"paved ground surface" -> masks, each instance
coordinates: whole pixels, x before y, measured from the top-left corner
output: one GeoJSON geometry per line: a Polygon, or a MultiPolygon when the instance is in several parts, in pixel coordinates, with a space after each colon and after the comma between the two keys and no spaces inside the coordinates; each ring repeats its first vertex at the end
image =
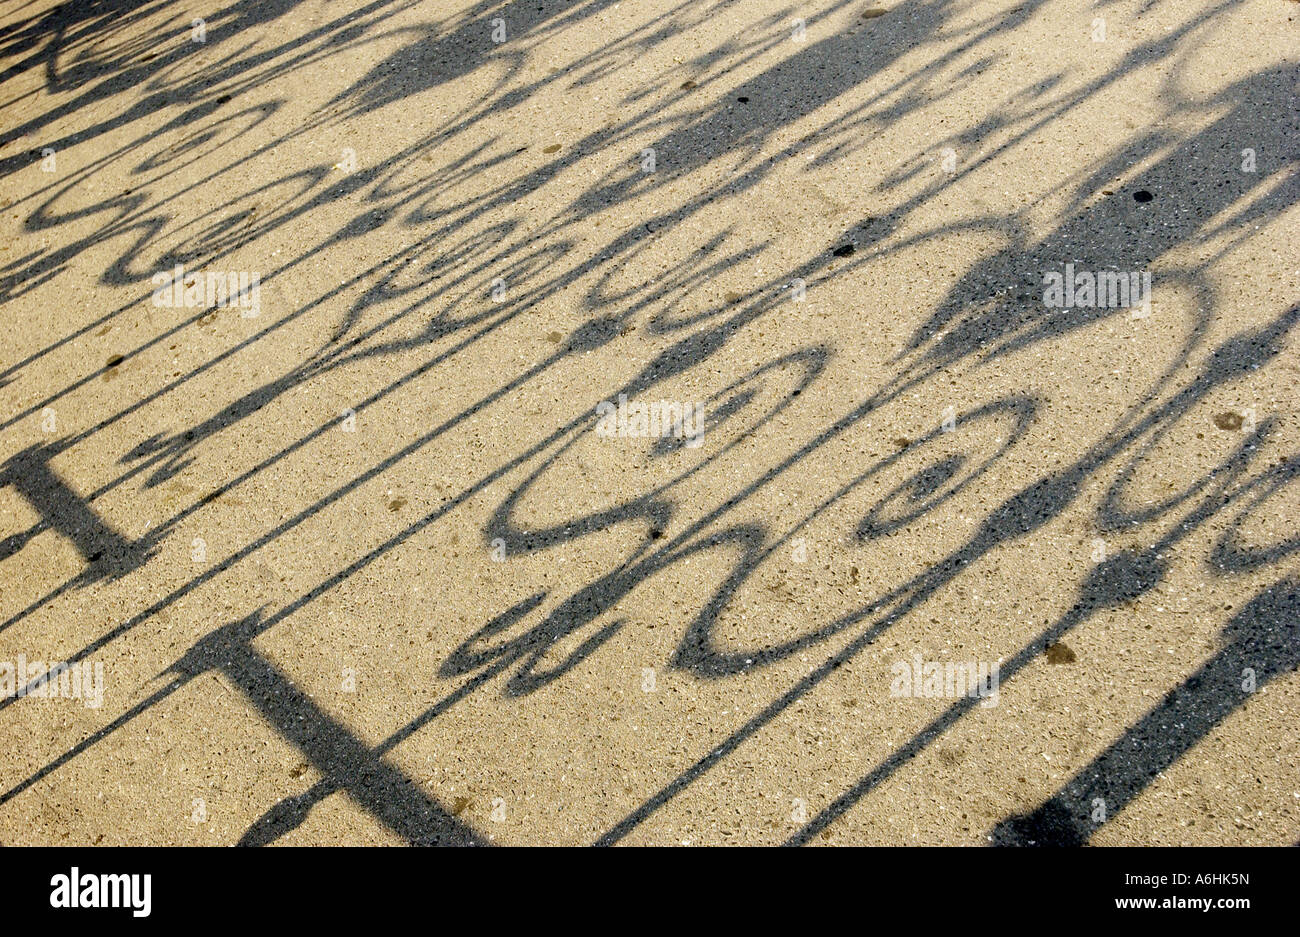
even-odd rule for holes
{"type": "Polygon", "coordinates": [[[1006,843],[1293,844],[1300,838],[1300,517],[1298,4],[1289,0],[747,2],[54,2],[15,0],[0,10],[0,691],[0,843],[1006,843]],[[699,405],[700,434],[639,435],[638,404],[699,405]],[[246,304],[222,304],[213,273],[247,276],[246,304]],[[963,695],[954,661],[986,668],[985,697],[963,695]]]}

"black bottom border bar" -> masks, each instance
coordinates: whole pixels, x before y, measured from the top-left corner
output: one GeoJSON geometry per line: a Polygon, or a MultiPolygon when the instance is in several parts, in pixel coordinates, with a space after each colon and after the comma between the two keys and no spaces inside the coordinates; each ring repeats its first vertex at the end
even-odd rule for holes
{"type": "Polygon", "coordinates": [[[1231,848],[941,849],[927,848],[776,850],[640,849],[596,850],[474,849],[447,850],[283,848],[260,850],[143,848],[13,848],[0,850],[0,889],[10,916],[24,923],[114,921],[129,927],[194,920],[217,924],[343,925],[374,925],[376,912],[424,915],[436,904],[535,915],[538,906],[575,908],[634,894],[628,913],[680,912],[684,898],[697,913],[714,903],[719,918],[740,914],[770,923],[769,915],[865,906],[866,917],[925,914],[941,926],[976,926],[981,920],[1078,921],[1201,917],[1222,925],[1262,909],[1276,913],[1286,907],[1281,889],[1293,879],[1296,853],[1289,849],[1231,848]]]}

